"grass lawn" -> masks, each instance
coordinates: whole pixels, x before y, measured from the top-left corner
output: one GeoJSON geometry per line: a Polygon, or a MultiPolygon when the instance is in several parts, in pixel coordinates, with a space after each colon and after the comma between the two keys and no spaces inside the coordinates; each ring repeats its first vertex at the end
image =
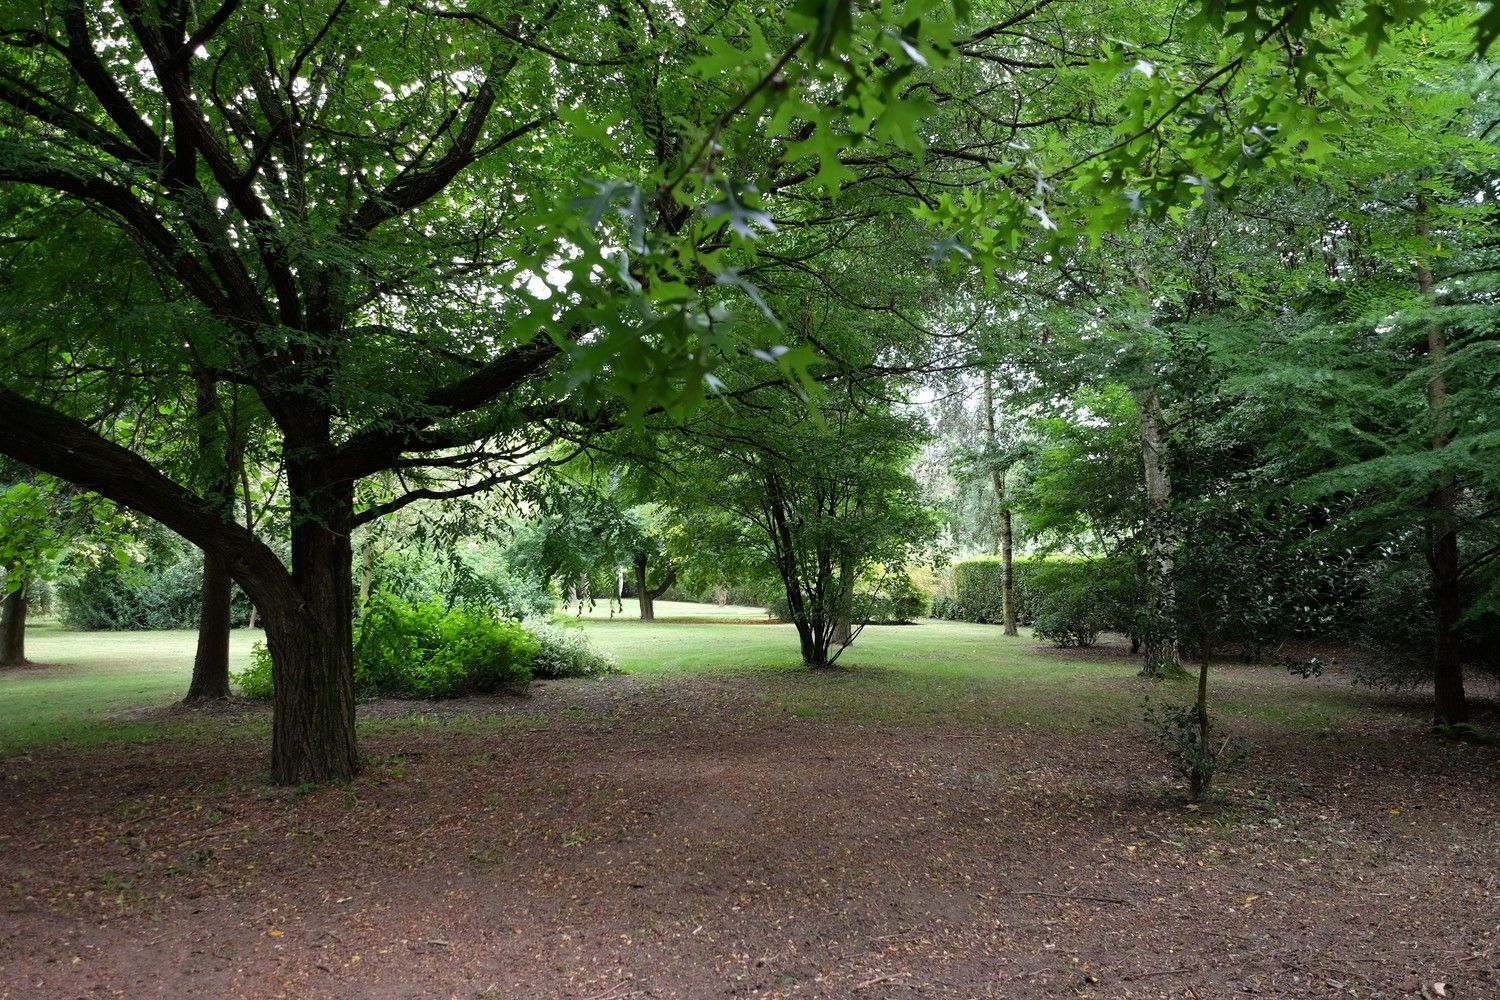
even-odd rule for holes
{"type": "MultiPolygon", "coordinates": [[[[628,617],[607,618],[599,607],[581,623],[597,645],[617,656],[624,671],[666,679],[687,674],[716,675],[754,687],[750,710],[762,715],[892,722],[1006,722],[1074,729],[1097,725],[1135,725],[1143,697],[1185,701],[1192,696],[1187,683],[1147,685],[1135,680],[1136,661],[1106,647],[1080,654],[1045,648],[1026,635],[1007,639],[996,626],[930,621],[914,626],[868,627],[831,672],[813,673],[799,669],[795,631],[790,625],[717,623],[715,617],[753,618],[758,609],[660,602],[662,617],[697,620],[643,624],[628,617]]],[[[45,620],[28,632],[28,653],[35,665],[0,673],[0,755],[53,743],[90,746],[104,741],[219,733],[223,724],[195,718],[133,719],[131,710],[170,705],[181,697],[188,683],[195,644],[194,632],[73,633],[45,620]]],[[[1215,668],[1213,694],[1219,712],[1321,730],[1344,720],[1374,696],[1337,680],[1290,682],[1270,667],[1224,664],[1215,668]]],[[[231,641],[232,667],[243,666],[260,631],[236,630],[231,641]]],[[[253,718],[241,723],[254,733],[264,723],[253,718]]]]}
{"type": "MultiPolygon", "coordinates": [[[[131,709],[168,704],[183,697],[190,680],[197,634],[189,630],[134,632],[69,632],[45,618],[27,629],[27,654],[33,665],[0,671],[0,755],[59,740],[87,744],[108,738],[150,735],[154,725],[134,724],[114,716],[131,709]]],[[[236,630],[231,637],[231,669],[237,669],[247,663],[251,646],[263,636],[258,630],[236,630]]]]}
{"type": "MultiPolygon", "coordinates": [[[[748,621],[763,620],[769,618],[765,607],[734,605],[719,606],[715,604],[657,600],[653,606],[657,619],[680,619],[703,620],[726,619],[748,621]]],[[[592,607],[582,607],[581,616],[592,621],[639,622],[639,606],[635,598],[626,598],[622,609],[601,601],[592,607]]],[[[562,617],[579,617],[581,612],[577,605],[571,605],[558,613],[562,617]]]]}

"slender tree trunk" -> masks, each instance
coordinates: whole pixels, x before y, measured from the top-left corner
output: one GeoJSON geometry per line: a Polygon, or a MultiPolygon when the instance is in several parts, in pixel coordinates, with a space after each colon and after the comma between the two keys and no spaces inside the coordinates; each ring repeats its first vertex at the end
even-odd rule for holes
{"type": "MultiPolygon", "coordinates": [[[[1200,755],[1206,762],[1209,752],[1210,727],[1207,706],[1207,692],[1211,644],[1205,640],[1202,645],[1200,657],[1196,704],[1195,704],[1198,726],[1198,744],[1200,755]]],[[[1189,777],[1190,795],[1195,802],[1202,799],[1210,792],[1212,773],[1200,766],[1193,769],[1189,777]]]]}
{"type": "Polygon", "coordinates": [[[188,703],[227,698],[230,694],[228,659],[231,627],[230,615],[233,582],[223,560],[205,552],[200,594],[201,608],[196,655],[190,685],[183,702],[188,703]]]}
{"type": "Polygon", "coordinates": [[[1145,655],[1141,675],[1152,676],[1177,668],[1179,655],[1175,639],[1176,597],[1173,577],[1175,538],[1171,517],[1172,488],[1168,465],[1169,445],[1160,398],[1154,388],[1136,392],[1136,402],[1140,414],[1143,464],[1147,499],[1146,539],[1147,579],[1149,597],[1148,620],[1142,637],[1145,655]]]}
{"type": "Polygon", "coordinates": [[[1012,516],[1011,510],[1007,507],[1001,510],[1002,544],[1003,602],[1004,636],[1018,636],[1014,578],[1013,535],[1012,516]]]}
{"type": "Polygon", "coordinates": [[[721,583],[716,585],[715,590],[715,602],[718,607],[726,607],[728,600],[728,594],[727,587],[721,583]]]}
{"type": "MultiPolygon", "coordinates": [[[[1427,552],[1434,617],[1433,668],[1435,725],[1467,724],[1469,715],[1464,685],[1460,624],[1462,608],[1459,542],[1455,522],[1456,484],[1451,474],[1444,474],[1427,501],[1432,513],[1427,535],[1427,552]]],[[[1446,331],[1439,322],[1431,322],[1427,329],[1427,353],[1431,374],[1427,388],[1428,408],[1434,425],[1430,446],[1433,451],[1445,450],[1451,439],[1445,375],[1446,331]]],[[[1424,196],[1417,195],[1418,234],[1424,238],[1429,235],[1428,205],[1424,196]]],[[[1424,263],[1417,266],[1417,285],[1424,299],[1430,295],[1433,273],[1424,263]]]]}
{"type": "MultiPolygon", "coordinates": [[[[231,603],[233,582],[223,559],[205,552],[202,573],[198,637],[192,677],[183,702],[188,703],[228,698],[230,694],[229,671],[229,640],[231,628],[231,603]]],[[[234,499],[240,456],[221,408],[217,388],[210,373],[200,371],[194,374],[197,382],[197,413],[200,460],[211,468],[211,497],[219,513],[227,520],[234,517],[234,499]]]]}
{"type": "Polygon", "coordinates": [[[367,539],[361,553],[361,569],[360,586],[358,598],[358,609],[362,612],[368,602],[372,583],[375,555],[373,546],[367,539]]]}
{"type": "Polygon", "coordinates": [[[255,605],[251,603],[248,617],[247,628],[252,629],[256,628],[257,610],[255,605]]]}
{"type": "MultiPolygon", "coordinates": [[[[1002,603],[1003,635],[1018,636],[1015,602],[1013,549],[1014,542],[1012,513],[1007,502],[1005,483],[1006,468],[992,467],[990,471],[991,480],[999,510],[1000,538],[1000,547],[1002,559],[1002,603]]],[[[992,373],[986,370],[984,381],[986,429],[987,439],[992,449],[998,448],[992,373]]]]}
{"type": "Polygon", "coordinates": [[[28,662],[25,655],[25,628],[29,602],[26,592],[26,581],[19,588],[7,588],[0,602],[0,666],[22,665],[28,662]]]}

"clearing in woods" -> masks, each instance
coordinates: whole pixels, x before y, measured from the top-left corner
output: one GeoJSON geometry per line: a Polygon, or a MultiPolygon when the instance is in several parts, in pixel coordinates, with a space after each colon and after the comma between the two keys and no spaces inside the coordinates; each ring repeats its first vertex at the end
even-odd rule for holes
{"type": "MultiPolygon", "coordinates": [[[[0,813],[0,997],[127,995],[569,997],[1033,997],[1416,996],[1437,981],[1460,997],[1500,996],[1500,752],[1425,736],[1427,700],[1352,687],[1342,674],[1304,682],[1269,666],[1218,665],[1213,690],[1228,726],[1256,744],[1245,768],[1225,779],[1218,802],[1192,810],[1139,723],[1141,699],[1188,701],[1188,688],[1142,681],[1118,646],[1069,655],[983,625],[937,624],[869,630],[836,671],[799,670],[789,626],[593,621],[584,627],[630,671],[624,677],[538,684],[530,697],[361,705],[366,772],[354,785],[280,789],[266,783],[266,709],[240,703],[196,713],[162,706],[185,685],[192,634],[75,635],[40,629],[32,656],[50,663],[0,674],[4,803],[0,813]]],[[[1483,718],[1494,725],[1494,692],[1478,692],[1483,718]]]]}

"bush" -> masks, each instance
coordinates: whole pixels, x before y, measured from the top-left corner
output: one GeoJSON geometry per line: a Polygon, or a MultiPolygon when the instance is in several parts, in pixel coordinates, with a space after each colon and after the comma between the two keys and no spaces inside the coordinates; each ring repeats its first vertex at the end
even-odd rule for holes
{"type": "Polygon", "coordinates": [[[1051,642],[1059,648],[1086,648],[1094,645],[1103,626],[1100,606],[1093,593],[1087,587],[1058,591],[1043,598],[1033,629],[1035,637],[1051,642]]]}
{"type": "MultiPolygon", "coordinates": [[[[202,556],[196,550],[155,554],[145,563],[122,568],[114,562],[83,567],[55,587],[60,618],[65,627],[81,631],[181,629],[197,627],[201,613],[202,556]]],[[[231,622],[242,626],[248,621],[249,603],[237,586],[232,589],[231,622]]]]}
{"type": "Polygon", "coordinates": [[[245,697],[258,700],[270,700],[274,694],[272,660],[265,642],[257,642],[252,646],[250,665],[243,670],[231,675],[231,679],[237,684],[245,697]]]}
{"type": "MultiPolygon", "coordinates": [[[[533,676],[551,678],[588,677],[619,672],[614,658],[595,650],[581,629],[564,627],[536,618],[523,624],[499,617],[493,609],[480,605],[463,605],[449,609],[440,601],[411,602],[383,592],[372,599],[354,629],[354,684],[357,697],[399,697],[442,698],[497,691],[523,691],[533,676]]],[[[272,660],[264,643],[254,645],[249,666],[232,677],[246,697],[265,700],[273,697],[272,660]]]]}
{"type": "MultiPolygon", "coordinates": [[[[383,553],[376,559],[372,574],[372,590],[393,595],[413,603],[438,601],[450,608],[466,605],[489,608],[501,616],[518,620],[550,612],[556,603],[555,596],[543,583],[515,570],[494,554],[480,548],[457,553],[446,563],[397,550],[383,553]]],[[[356,566],[356,576],[362,571],[356,566]]]]}
{"type": "Polygon", "coordinates": [[[524,690],[531,678],[531,664],[541,646],[518,622],[501,618],[489,607],[465,605],[449,608],[437,600],[414,604],[382,593],[371,600],[356,628],[354,648],[354,678],[356,695],[438,698],[501,690],[524,690]]]}
{"type": "Polygon", "coordinates": [[[931,615],[936,618],[947,620],[957,620],[959,616],[959,605],[952,597],[945,595],[938,595],[933,598],[931,606],[931,615]]]}
{"type": "Polygon", "coordinates": [[[1003,622],[1003,563],[999,557],[979,557],[955,562],[951,568],[954,616],[961,620],[982,623],[1003,622]]]}
{"type": "MultiPolygon", "coordinates": [[[[1098,627],[1097,631],[1112,630],[1139,635],[1135,620],[1143,604],[1136,568],[1130,560],[1118,556],[1095,559],[1055,556],[1042,558],[1018,558],[1013,561],[1013,584],[1017,624],[1051,630],[1068,609],[1051,598],[1066,591],[1088,591],[1092,596],[1086,600],[1075,595],[1071,600],[1071,617],[1076,621],[1084,603],[1091,604],[1089,617],[1098,627]]],[[[933,612],[935,616],[984,623],[1003,623],[1003,563],[999,557],[980,557],[955,562],[950,570],[952,596],[946,604],[934,599],[933,612]]]]}
{"type": "Polygon", "coordinates": [[[855,621],[881,625],[898,624],[910,624],[927,610],[927,602],[907,571],[896,573],[883,573],[868,582],[862,581],[857,585],[853,611],[855,621]]]}
{"type": "Polygon", "coordinates": [[[525,622],[525,630],[538,642],[539,648],[532,661],[532,673],[539,678],[572,678],[591,677],[621,672],[615,658],[594,648],[581,628],[574,626],[561,626],[545,620],[533,619],[525,622]]]}

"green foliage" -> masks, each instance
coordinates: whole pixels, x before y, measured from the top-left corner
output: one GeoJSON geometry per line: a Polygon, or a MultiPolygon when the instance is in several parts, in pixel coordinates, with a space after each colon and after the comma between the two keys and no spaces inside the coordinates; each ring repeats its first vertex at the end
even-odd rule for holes
{"type": "MultiPolygon", "coordinates": [[[[1065,556],[1015,558],[1013,568],[1017,623],[1024,626],[1042,625],[1062,635],[1071,632],[1079,636],[1089,631],[1114,630],[1134,635],[1141,594],[1137,571],[1131,561],[1122,557],[1090,559],[1065,556]]],[[[983,623],[1003,623],[1003,561],[998,557],[976,557],[955,562],[949,569],[953,594],[945,603],[933,602],[936,616],[983,623]]]]}
{"type": "Polygon", "coordinates": [[[265,642],[256,642],[251,649],[250,663],[242,670],[231,674],[231,679],[245,697],[255,700],[271,700],[274,694],[273,667],[272,659],[265,642]]]}
{"type": "Polygon", "coordinates": [[[524,691],[531,678],[531,664],[540,647],[519,622],[502,618],[487,607],[463,605],[451,607],[436,601],[413,603],[382,594],[373,597],[356,626],[354,646],[354,678],[356,694],[363,697],[378,696],[441,698],[505,690],[524,691]]]}
{"type": "Polygon", "coordinates": [[[398,549],[382,553],[373,567],[371,589],[398,596],[410,602],[440,601],[447,607],[465,605],[488,608],[500,616],[517,620],[549,613],[557,600],[544,582],[523,569],[512,566],[495,546],[471,545],[451,550],[441,559],[435,559],[429,554],[398,549]]]}
{"type": "MultiPolygon", "coordinates": [[[[538,617],[523,623],[499,616],[492,607],[483,604],[448,606],[437,600],[413,601],[382,592],[373,598],[356,625],[354,678],[357,697],[447,698],[499,691],[523,692],[532,678],[582,678],[618,673],[616,659],[597,650],[579,626],[562,626],[538,617]]],[[[263,642],[253,647],[250,665],[232,677],[246,698],[269,699],[273,694],[271,658],[263,642]]]]}
{"type": "Polygon", "coordinates": [[[863,579],[856,587],[853,606],[853,621],[880,625],[893,624],[909,624],[927,611],[927,600],[907,571],[875,573],[871,579],[863,579]]]}
{"type": "Polygon", "coordinates": [[[1216,741],[1200,713],[1207,710],[1195,705],[1153,705],[1149,699],[1143,704],[1143,720],[1148,734],[1161,748],[1168,763],[1189,785],[1190,797],[1197,802],[1207,798],[1216,776],[1236,769],[1248,758],[1249,747],[1246,742],[1228,737],[1216,741]],[[1211,734],[1206,744],[1202,737],[1205,732],[1211,734]]]}
{"type": "Polygon", "coordinates": [[[596,677],[620,672],[617,660],[612,655],[599,651],[591,642],[582,627],[576,624],[559,624],[543,619],[530,619],[525,624],[526,632],[539,644],[530,666],[535,677],[547,679],[596,677]]]}
{"type": "MultiPolygon", "coordinates": [[[[83,631],[183,629],[197,627],[201,611],[202,556],[195,549],[171,543],[165,547],[149,550],[144,562],[123,565],[113,562],[75,564],[55,586],[61,619],[66,627],[83,631]]],[[[242,626],[248,622],[250,604],[238,587],[232,590],[231,623],[242,626]]]]}

